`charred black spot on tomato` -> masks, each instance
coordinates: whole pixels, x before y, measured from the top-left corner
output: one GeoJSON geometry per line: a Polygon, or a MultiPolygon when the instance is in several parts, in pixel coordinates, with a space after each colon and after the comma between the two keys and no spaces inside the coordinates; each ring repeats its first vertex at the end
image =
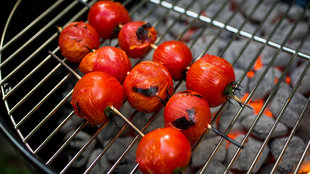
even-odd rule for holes
{"type": "Polygon", "coordinates": [[[180,117],[182,118],[179,118],[173,121],[172,124],[173,126],[179,129],[186,130],[190,128],[190,127],[195,125],[194,122],[188,120],[184,117],[180,117]]]}
{"type": "Polygon", "coordinates": [[[143,88],[132,87],[132,90],[137,93],[144,95],[148,97],[152,97],[157,95],[159,88],[155,86],[154,87],[150,87],[145,89],[143,88]]]}
{"type": "Polygon", "coordinates": [[[144,40],[148,39],[149,29],[153,27],[152,26],[150,23],[147,23],[138,28],[138,30],[136,32],[137,38],[140,40],[144,40]]]}
{"type": "Polygon", "coordinates": [[[185,130],[189,129],[191,126],[195,126],[195,120],[194,122],[195,118],[194,120],[195,114],[196,112],[194,108],[190,109],[186,109],[186,111],[188,114],[189,120],[188,120],[184,117],[179,118],[173,121],[172,124],[175,127],[180,129],[185,130]]]}

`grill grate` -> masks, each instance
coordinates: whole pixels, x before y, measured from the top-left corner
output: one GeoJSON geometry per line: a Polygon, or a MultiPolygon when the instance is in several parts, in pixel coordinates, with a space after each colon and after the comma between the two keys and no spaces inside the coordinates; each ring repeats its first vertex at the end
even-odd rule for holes
{"type": "MultiPolygon", "coordinates": [[[[62,26],[76,20],[86,20],[88,10],[95,0],[89,2],[74,0],[59,0],[51,4],[46,4],[46,9],[4,44],[4,38],[11,33],[7,30],[12,26],[11,21],[18,20],[13,16],[18,13],[18,8],[22,8],[24,2],[18,1],[12,12],[2,36],[1,45],[0,79],[2,98],[5,104],[8,116],[22,141],[31,153],[43,163],[61,173],[72,171],[76,162],[98,138],[98,134],[104,133],[111,128],[107,124],[94,128],[85,121],[78,120],[75,129],[70,132],[68,126],[75,117],[72,108],[68,107],[73,86],[78,80],[64,65],[54,60],[48,51],[60,56],[57,40],[58,36],[55,26],[62,26]],[[79,149],[70,150],[68,146],[83,129],[91,134],[79,149]],[[68,151],[74,151],[74,154],[68,155],[68,151]],[[71,160],[66,159],[71,155],[71,160]],[[62,139],[67,136],[66,140],[62,139]]],[[[264,1],[256,1],[253,9],[237,27],[231,24],[247,0],[240,0],[239,5],[226,20],[221,20],[221,15],[231,2],[227,0],[222,2],[212,17],[203,15],[204,10],[213,8],[214,0],[207,1],[199,12],[193,8],[197,2],[194,0],[184,5],[181,0],[168,1],[152,0],[143,0],[138,3],[128,0],[122,3],[129,9],[130,14],[136,20],[150,21],[159,32],[159,36],[155,43],[159,45],[162,41],[171,39],[170,34],[185,17],[189,22],[174,39],[181,40],[197,24],[199,28],[187,44],[192,49],[198,44],[200,38],[209,32],[215,32],[214,37],[208,40],[208,44],[203,46],[203,50],[194,54],[196,60],[209,52],[224,34],[228,40],[217,56],[223,57],[234,41],[242,38],[247,40],[232,63],[234,66],[253,42],[259,45],[257,54],[249,55],[250,60],[238,82],[239,86],[253,67],[259,57],[266,48],[273,48],[277,50],[260,77],[254,85],[245,100],[247,104],[264,79],[267,73],[282,52],[290,53],[290,59],[265,101],[254,121],[242,140],[240,144],[245,145],[254,128],[275,95],[294,61],[301,59],[307,63],[305,68],[290,92],[289,96],[277,117],[268,135],[264,140],[249,168],[247,173],[253,172],[254,168],[271,138],[271,135],[275,129],[305,76],[310,67],[310,55],[301,51],[310,33],[309,27],[296,48],[289,48],[288,43],[290,38],[299,23],[306,19],[309,12],[309,2],[300,15],[292,25],[292,27],[281,42],[275,41],[273,37],[277,30],[281,30],[281,24],[292,8],[294,1],[284,11],[282,17],[267,36],[262,36],[260,33],[265,21],[256,25],[254,31],[250,32],[245,29],[246,25],[264,1]],[[162,24],[167,22],[167,17],[174,19],[163,29],[162,24]],[[163,11],[160,17],[154,17],[157,10],[163,11]],[[153,8],[144,8],[149,5],[153,8]]],[[[116,142],[119,137],[128,132],[128,124],[123,123],[114,127],[115,133],[109,141],[104,145],[99,146],[100,151],[89,165],[85,167],[85,173],[89,173],[102,157],[116,142]]],[[[295,124],[288,134],[288,139],[279,156],[275,161],[272,169],[272,173],[276,172],[291,140],[308,109],[310,99],[309,96],[295,124]]],[[[121,110],[126,114],[127,118],[135,124],[138,116],[145,115],[148,119],[140,129],[143,133],[148,131],[155,119],[159,116],[161,111],[151,114],[143,114],[133,110],[121,110]]],[[[137,143],[141,137],[135,133],[123,152],[107,171],[107,173],[113,173],[117,167],[126,157],[137,143]]],[[[221,137],[212,153],[202,167],[201,172],[205,171],[209,166],[222,145],[223,139],[221,137]]],[[[239,109],[225,131],[228,135],[244,110],[244,106],[232,105],[239,109]]],[[[232,159],[227,163],[225,172],[229,172],[243,149],[238,148],[235,152],[232,159]]],[[[297,173],[309,149],[310,142],[308,138],[305,149],[294,172],[297,173]]],[[[270,7],[262,18],[267,19],[281,1],[272,1],[270,7]]],[[[226,102],[216,113],[212,121],[213,126],[228,104],[226,102]]],[[[110,40],[102,42],[102,45],[112,45],[117,46],[117,41],[110,40]]],[[[175,86],[175,91],[180,90],[185,82],[177,82],[175,86]]],[[[136,172],[139,164],[134,164],[130,173],[136,172]]],[[[76,65],[67,63],[75,73],[76,65]]],[[[153,53],[149,53],[143,60],[148,59],[153,53]]],[[[133,60],[135,65],[143,59],[133,60]]],[[[199,148],[199,143],[193,149],[199,148]]]]}

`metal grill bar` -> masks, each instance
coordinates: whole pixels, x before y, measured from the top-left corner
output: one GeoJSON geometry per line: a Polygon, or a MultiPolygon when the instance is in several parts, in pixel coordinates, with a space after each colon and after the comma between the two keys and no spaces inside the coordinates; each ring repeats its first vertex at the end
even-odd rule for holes
{"type": "MultiPolygon", "coordinates": [[[[283,148],[282,149],[282,150],[273,167],[271,173],[275,173],[279,165],[279,163],[280,163],[287,148],[293,136],[297,129],[297,127],[307,109],[310,102],[310,98],[309,97],[305,106],[304,104],[303,110],[294,126],[283,148]]],[[[292,97],[295,92],[296,92],[296,88],[294,88],[294,89],[291,93],[290,97],[292,97]]],[[[285,108],[288,105],[291,100],[287,100],[286,104],[285,102],[285,108]]],[[[281,114],[283,113],[282,111],[281,114]]],[[[309,66],[308,67],[309,69],[309,66]]]]}
{"type": "MultiPolygon", "coordinates": [[[[256,157],[251,166],[250,170],[253,168],[259,157],[259,156],[262,152],[263,148],[265,148],[265,147],[271,136],[271,135],[278,123],[281,118],[281,117],[284,112],[290,101],[291,100],[288,100],[285,104],[274,124],[269,132],[268,136],[266,138],[262,147],[258,152],[256,157]]],[[[278,83],[276,85],[274,89],[271,94],[266,101],[259,114],[261,115],[264,110],[269,102],[269,101],[276,92],[279,86],[281,81],[284,79],[285,73],[283,72],[278,83]]],[[[296,91],[297,87],[300,85],[301,81],[305,75],[309,68],[310,64],[310,61],[307,65],[307,69],[306,67],[298,80],[298,81],[294,87],[289,97],[289,99],[292,97],[296,91]]],[[[297,50],[299,50],[302,46],[305,41],[305,39],[310,33],[310,29],[307,34],[304,38],[302,42],[297,50]]],[[[293,58],[291,60],[289,64],[291,64],[296,57],[296,53],[293,58]]],[[[286,67],[285,72],[288,70],[289,66],[286,67]]],[[[300,116],[299,119],[301,119],[300,116]]],[[[305,107],[307,106],[306,104],[305,107]]]]}
{"type": "Polygon", "coordinates": [[[75,161],[82,153],[95,138],[99,133],[107,124],[106,122],[104,125],[100,126],[100,128],[98,128],[97,132],[88,140],[75,156],[70,161],[63,169],[60,173],[62,174],[63,173],[67,171],[68,169],[75,161]]]}
{"type": "MultiPolygon", "coordinates": [[[[221,138],[217,145],[215,149],[206,162],[201,171],[201,174],[206,169],[215,155],[219,149],[224,139],[222,138],[221,138]]],[[[231,123],[228,127],[225,132],[226,134],[229,133],[235,123],[239,117],[244,107],[241,107],[240,109],[231,122],[231,123]]],[[[237,62],[245,50],[248,46],[251,40],[248,40],[247,42],[240,51],[239,54],[232,64],[233,65],[237,62]]],[[[251,64],[239,80],[237,84],[238,85],[241,83],[244,78],[246,74],[250,69],[256,60],[257,59],[254,59],[251,64]]],[[[254,13],[255,12],[257,8],[253,8],[253,9],[250,14],[241,26],[242,27],[249,19],[254,13]]],[[[223,55],[225,51],[232,42],[233,40],[232,38],[231,41],[225,48],[221,54],[222,55],[223,55]]],[[[262,22],[259,27],[253,32],[256,33],[257,33],[262,25],[264,24],[262,22]]],[[[218,112],[213,120],[214,122],[216,119],[221,112],[222,111],[218,112]]],[[[270,11],[266,13],[265,18],[266,18],[270,15],[270,11]]],[[[239,32],[235,33],[233,38],[237,37],[239,34],[239,32]]],[[[276,0],[273,4],[273,8],[275,6],[276,2],[276,0]]],[[[260,4],[259,2],[254,6],[256,7],[260,4]]],[[[240,27],[237,31],[242,31],[240,27]]],[[[262,50],[257,53],[258,55],[262,50]]],[[[274,31],[275,31],[277,27],[275,27],[274,31]]],[[[246,104],[249,101],[245,101],[246,104]]],[[[223,105],[221,109],[224,107],[223,105]]],[[[227,21],[226,24],[228,24],[227,21]]],[[[243,5],[242,3],[241,6],[243,5]]]]}
{"type": "MultiPolygon", "coordinates": [[[[308,151],[310,147],[310,140],[309,140],[303,154],[302,155],[294,172],[294,174],[298,174],[296,173],[298,172],[305,157],[307,153],[310,153],[308,151]]],[[[309,104],[309,100],[308,98],[308,102],[309,104]]]]}
{"type": "MultiPolygon", "coordinates": [[[[260,43],[266,44],[275,48],[282,49],[282,50],[291,54],[295,54],[296,51],[295,50],[288,47],[283,46],[282,48],[278,43],[272,42],[274,41],[267,40],[258,36],[256,36],[244,31],[240,31],[234,27],[227,25],[224,24],[224,23],[214,20],[211,19],[205,16],[203,16],[195,12],[191,11],[185,11],[185,9],[181,7],[178,6],[172,7],[171,3],[166,2],[164,1],[160,3],[160,1],[158,0],[150,0],[151,3],[157,4],[169,9],[173,9],[175,11],[179,13],[183,13],[190,17],[195,18],[199,18],[200,21],[212,24],[212,25],[226,30],[230,32],[235,33],[239,32],[241,36],[246,37],[244,38],[252,39],[260,43]]],[[[298,56],[300,56],[300,57],[308,60],[310,59],[310,55],[301,52],[297,52],[298,56]]]]}
{"type": "MultiPolygon", "coordinates": [[[[255,63],[257,58],[266,46],[277,48],[277,53],[273,56],[272,60],[254,86],[246,100],[247,103],[258,87],[280,52],[284,51],[295,55],[290,59],[289,66],[297,56],[307,60],[310,60],[310,56],[299,51],[306,39],[306,36],[296,50],[284,46],[296,27],[298,22],[303,18],[300,17],[281,44],[276,43],[270,40],[280,25],[284,17],[280,20],[267,39],[261,38],[256,35],[261,28],[264,22],[261,22],[253,34],[243,31],[244,27],[259,6],[261,5],[262,1],[256,3],[255,7],[242,23],[238,29],[229,25],[229,24],[237,13],[240,12],[241,7],[247,0],[242,1],[232,15],[223,23],[216,20],[217,17],[228,3],[230,1],[225,1],[215,15],[211,18],[201,15],[201,12],[215,2],[214,0],[208,2],[202,10],[198,13],[189,10],[194,3],[194,1],[184,8],[177,5],[179,0],[170,3],[165,1],[153,0],[143,0],[130,11],[131,16],[142,7],[146,2],[150,2],[156,6],[148,11],[141,19],[145,20],[158,8],[162,7],[167,9],[166,13],[159,17],[153,24],[155,28],[172,11],[179,13],[177,17],[157,39],[156,44],[158,44],[172,29],[179,20],[185,15],[192,18],[191,22],[176,39],[180,40],[193,24],[198,20],[205,23],[200,32],[192,41],[189,47],[192,48],[197,42],[200,36],[204,34],[210,26],[214,26],[219,29],[217,33],[213,39],[200,54],[197,59],[206,53],[218,39],[223,31],[227,31],[233,33],[233,37],[229,41],[221,52],[220,57],[224,54],[234,39],[240,36],[249,39],[243,47],[233,64],[237,62],[252,40],[263,44],[243,75],[238,82],[238,86],[242,82],[248,72],[255,63]]],[[[30,132],[25,138],[19,127],[39,108],[67,81],[73,72],[69,73],[62,79],[16,124],[16,121],[12,114],[25,103],[30,96],[33,96],[35,91],[40,90],[40,87],[48,81],[63,64],[57,64],[53,70],[45,77],[16,104],[11,109],[5,101],[5,103],[11,120],[21,138],[32,153],[36,154],[47,145],[47,144],[72,117],[73,111],[46,137],[33,152],[32,146],[27,142],[37,131],[43,129],[44,124],[55,112],[61,108],[71,95],[72,90],[66,94],[66,95],[30,132]]],[[[51,37],[18,66],[0,81],[3,96],[3,100],[7,100],[20,87],[44,65],[52,57],[49,55],[7,93],[4,93],[3,84],[16,75],[19,70],[23,67],[41,51],[57,38],[57,33],[51,37]]],[[[89,173],[101,158],[109,149],[125,130],[129,124],[125,123],[116,134],[101,151],[93,161],[87,168],[84,173],[89,173]]],[[[269,102],[276,92],[289,67],[288,65],[281,75],[280,79],[273,89],[270,95],[265,103],[248,131],[246,136],[242,141],[242,146],[250,134],[266,108],[269,102]]],[[[0,51],[0,54],[7,47],[48,14],[63,1],[59,0],[50,7],[41,15],[4,46],[0,51]]],[[[83,122],[45,164],[50,165],[69,144],[74,138],[89,122],[83,122]]],[[[61,171],[62,174],[67,171],[79,157],[98,134],[106,125],[102,125],[90,138],[61,171]]],[[[270,131],[268,136],[257,155],[248,172],[251,172],[260,156],[265,146],[268,142],[273,131],[290,101],[288,100],[270,131]]],[[[137,134],[107,173],[112,173],[138,140],[141,137],[137,134]]],[[[290,134],[290,137],[286,145],[282,150],[281,154],[273,168],[273,172],[276,170],[282,158],[287,146],[306,110],[309,104],[309,97],[307,103],[304,107],[303,111],[290,134]]],[[[18,49],[0,65],[0,69],[20,53],[24,48],[28,47],[38,36],[34,35],[32,40],[24,44],[20,50],[18,49]]],[[[221,138],[217,145],[203,167],[202,172],[206,169],[217,152],[223,140],[221,138]]],[[[292,90],[289,99],[293,96],[310,66],[309,62],[304,70],[297,83],[292,90]]],[[[228,134],[242,112],[244,107],[242,106],[224,133],[228,134]]],[[[67,23],[75,20],[88,10],[88,9],[95,0],[89,3],[83,3],[86,7],[67,23]]],[[[233,158],[226,169],[226,173],[237,158],[242,149],[238,149],[235,153],[233,158]]],[[[152,115],[141,131],[145,131],[160,111],[152,115]]],[[[213,119],[211,124],[215,123],[215,119],[219,116],[226,103],[220,109],[213,119]]],[[[265,17],[266,19],[275,7],[277,3],[276,0],[265,17]]],[[[300,160],[299,167],[309,147],[309,142],[300,160]]],[[[135,110],[130,117],[130,121],[139,113],[135,110]]],[[[67,8],[67,11],[77,4],[72,2],[67,8]]],[[[139,168],[137,163],[130,173],[133,173],[139,168]]],[[[175,87],[176,91],[183,82],[178,82],[175,87]]],[[[40,34],[44,32],[49,27],[44,27],[40,30],[40,34]]],[[[58,46],[52,53],[59,52],[58,46]]],[[[287,15],[291,7],[286,10],[285,16],[287,15]]],[[[55,22],[62,16],[56,19],[54,17],[55,22]]],[[[123,3],[128,4],[130,0],[123,3]]],[[[197,143],[193,150],[197,148],[197,143]]],[[[51,25],[52,21],[47,24],[51,25]]],[[[296,168],[295,173],[299,170],[296,168]]]]}
{"type": "Polygon", "coordinates": [[[35,42],[33,41],[39,37],[37,36],[39,36],[51,26],[61,18],[71,9],[76,5],[78,4],[78,1],[73,1],[68,7],[59,14],[52,20],[40,30],[24,44],[19,48],[0,64],[0,69],[6,64],[10,61],[16,56],[23,50],[27,47],[28,47],[30,43],[35,42]]]}
{"type": "Polygon", "coordinates": [[[73,110],[59,125],[55,130],[54,128],[54,131],[40,144],[36,150],[35,148],[34,154],[36,154],[49,142],[52,137],[53,139],[53,135],[54,137],[58,131],[59,132],[60,130],[74,114],[73,110]]]}
{"type": "Polygon", "coordinates": [[[50,165],[53,161],[54,159],[58,157],[58,156],[64,149],[65,148],[66,148],[74,137],[89,123],[86,121],[80,125],[72,134],[65,142],[56,152],[46,163],[46,165],[50,165]]]}
{"type": "Polygon", "coordinates": [[[32,131],[31,129],[31,132],[25,137],[24,142],[26,142],[33,134],[37,132],[40,127],[53,115],[61,106],[62,105],[71,97],[71,94],[73,90],[69,93],[68,93],[66,97],[60,101],[48,115],[38,124],[37,125],[32,131]]]}
{"type": "MultiPolygon", "coordinates": [[[[257,116],[254,122],[244,138],[241,143],[243,145],[246,141],[251,132],[258,121],[270,100],[267,100],[270,99],[274,95],[278,87],[281,82],[281,80],[279,80],[273,92],[268,98],[265,103],[260,112],[257,116]]],[[[265,69],[264,71],[254,86],[254,87],[247,98],[246,103],[251,96],[255,91],[263,79],[263,78],[272,65],[280,51],[279,49],[278,51],[273,57],[271,61],[265,69]]],[[[225,172],[228,172],[233,163],[236,159],[236,157],[240,154],[241,150],[242,149],[238,149],[235,153],[232,160],[230,162],[225,172]]],[[[283,46],[287,41],[290,36],[296,27],[297,25],[297,23],[295,23],[295,24],[291,29],[289,33],[286,37],[281,45],[283,46]]],[[[288,102],[283,109],[281,113],[278,117],[277,120],[279,120],[280,119],[282,114],[286,108],[289,102],[288,102]]],[[[281,77],[283,78],[286,73],[287,69],[288,71],[289,64],[286,68],[286,70],[282,73],[281,77]]],[[[270,137],[269,135],[266,139],[263,146],[265,146],[268,141],[270,137]]],[[[303,15],[300,16],[298,20],[299,21],[302,19],[305,13],[305,9],[303,15]]],[[[288,8],[284,16],[286,16],[287,15],[290,8],[288,8]]],[[[269,134],[270,136],[273,130],[273,129],[272,129],[269,134]]],[[[253,168],[250,168],[249,171],[250,173],[253,168]]],[[[271,38],[272,34],[268,37],[271,38]]],[[[277,123],[279,122],[275,122],[275,126],[277,123]]],[[[279,25],[282,21],[282,20],[279,23],[279,25]]],[[[291,61],[290,63],[292,63],[292,58],[291,61]]],[[[276,29],[278,28],[276,27],[275,27],[276,29]]],[[[250,166],[253,167],[255,166],[250,166]]]]}
{"type": "Polygon", "coordinates": [[[57,1],[45,11],[34,20],[20,32],[16,35],[1,48],[3,49],[0,49],[0,53],[1,53],[8,47],[13,43],[19,38],[26,33],[26,32],[37,24],[45,17],[51,12],[59,5],[63,2],[63,0],[59,0],[57,1]]]}

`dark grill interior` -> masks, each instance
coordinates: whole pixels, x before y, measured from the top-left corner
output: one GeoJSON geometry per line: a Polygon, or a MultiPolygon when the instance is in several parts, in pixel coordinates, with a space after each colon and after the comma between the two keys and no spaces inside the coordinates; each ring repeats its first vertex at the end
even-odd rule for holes
{"type": "MultiPolygon", "coordinates": [[[[202,137],[194,148],[194,154],[187,173],[205,172],[234,173],[294,173],[310,171],[309,156],[309,113],[310,89],[306,82],[309,78],[310,52],[309,26],[310,20],[309,1],[303,1],[223,0],[194,1],[172,0],[168,1],[152,0],[133,1],[127,0],[121,2],[129,11],[133,21],[139,20],[149,22],[157,29],[158,35],[156,45],[168,40],[181,40],[191,48],[195,61],[207,53],[225,58],[234,66],[238,84],[243,89],[236,94],[247,103],[260,99],[264,102],[258,106],[257,113],[232,101],[232,103],[227,102],[220,107],[212,109],[213,114],[212,125],[247,147],[243,149],[228,145],[223,138],[216,137],[212,132],[202,137]],[[272,116],[267,118],[265,110],[270,110],[272,116]],[[263,66],[255,69],[260,60],[263,66]],[[258,129],[263,124],[269,126],[258,129]],[[293,71],[299,68],[299,73],[293,71]],[[285,129],[281,133],[280,128],[285,129]],[[248,75],[254,73],[253,77],[248,75]]],[[[3,118],[11,130],[19,136],[25,151],[29,152],[45,166],[58,173],[70,172],[79,173],[86,172],[129,173],[140,172],[135,161],[135,152],[140,136],[119,117],[115,117],[115,121],[98,127],[93,127],[83,120],[74,115],[70,102],[72,90],[78,79],[70,70],[53,58],[49,53],[50,50],[59,57],[74,71],[83,76],[77,69],[77,65],[70,63],[60,54],[57,41],[58,37],[56,26],[63,26],[73,21],[81,20],[86,21],[88,8],[97,1],[60,0],[53,2],[36,2],[40,8],[36,9],[30,2],[18,1],[12,12],[12,19],[8,18],[7,28],[2,35],[1,46],[0,79],[2,99],[7,111],[3,118]],[[14,26],[20,23],[21,29],[14,26]],[[23,14],[30,14],[27,18],[23,14]]],[[[146,114],[136,111],[126,102],[120,111],[144,133],[163,126],[162,110],[151,114],[146,114]]],[[[145,60],[152,60],[153,50],[144,59],[131,59],[133,65],[145,60]]],[[[117,46],[117,39],[102,41],[101,45],[117,46]]],[[[175,91],[185,90],[185,82],[175,82],[175,91]]]]}

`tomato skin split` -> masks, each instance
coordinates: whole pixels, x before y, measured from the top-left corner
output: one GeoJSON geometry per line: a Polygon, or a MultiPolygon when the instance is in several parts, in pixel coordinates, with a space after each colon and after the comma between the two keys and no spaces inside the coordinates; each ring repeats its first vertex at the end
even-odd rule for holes
{"type": "Polygon", "coordinates": [[[135,21],[127,23],[123,26],[118,35],[118,40],[120,48],[122,49],[126,52],[129,57],[134,58],[141,58],[145,56],[151,49],[150,45],[154,43],[156,41],[157,37],[157,33],[154,27],[150,26],[149,25],[149,24],[142,21],[135,21]]]}
{"type": "Polygon", "coordinates": [[[191,157],[191,146],[186,137],[180,132],[173,128],[160,128],[150,132],[143,137],[139,143],[137,149],[136,156],[136,160],[139,164],[139,169],[144,173],[164,174],[171,173],[181,168],[185,168],[189,164],[191,157]]]}
{"type": "Polygon", "coordinates": [[[228,99],[225,93],[231,96],[231,94],[226,91],[228,85],[232,85],[235,80],[234,70],[231,64],[226,60],[217,56],[211,55],[206,54],[198,60],[193,63],[187,73],[186,80],[186,86],[188,90],[192,90],[197,92],[201,94],[207,101],[210,107],[215,107],[220,105],[224,103],[228,99]]]}
{"type": "Polygon", "coordinates": [[[168,94],[171,95],[173,94],[173,81],[171,76],[168,70],[162,65],[156,62],[150,61],[145,61],[136,65],[129,73],[126,77],[124,83],[123,82],[124,92],[126,97],[131,106],[141,112],[151,113],[156,111],[162,107],[163,105],[162,101],[164,101],[168,98],[168,94]]]}
{"type": "Polygon", "coordinates": [[[212,115],[208,104],[206,100],[198,93],[190,90],[185,90],[187,91],[182,91],[175,94],[170,98],[164,110],[164,121],[166,127],[173,127],[177,129],[183,133],[189,140],[193,144],[209,129],[206,127],[210,124],[212,115]]]}
{"type": "Polygon", "coordinates": [[[97,49],[99,48],[100,42],[99,36],[96,30],[90,25],[82,21],[76,22],[78,21],[75,21],[66,26],[61,32],[59,36],[58,42],[60,50],[62,55],[67,58],[69,62],[75,63],[79,63],[83,57],[93,49],[97,49]]]}
{"type": "Polygon", "coordinates": [[[75,115],[85,119],[91,124],[96,125],[100,125],[105,123],[109,121],[109,117],[105,113],[105,109],[109,106],[113,106],[118,110],[122,105],[124,100],[123,89],[121,85],[117,79],[108,73],[96,71],[97,72],[92,72],[88,73],[81,78],[76,84],[73,90],[71,102],[70,102],[74,110],[75,115]]]}

